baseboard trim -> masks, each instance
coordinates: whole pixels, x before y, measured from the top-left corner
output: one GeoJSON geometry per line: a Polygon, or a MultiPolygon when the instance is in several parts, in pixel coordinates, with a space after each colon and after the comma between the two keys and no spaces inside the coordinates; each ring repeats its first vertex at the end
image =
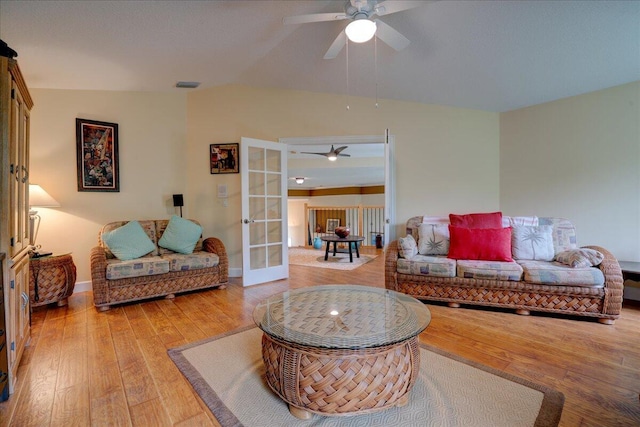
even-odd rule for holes
{"type": "Polygon", "coordinates": [[[90,281],[83,281],[81,282],[76,282],[73,294],[78,293],[92,291],[92,282],[90,281]]]}

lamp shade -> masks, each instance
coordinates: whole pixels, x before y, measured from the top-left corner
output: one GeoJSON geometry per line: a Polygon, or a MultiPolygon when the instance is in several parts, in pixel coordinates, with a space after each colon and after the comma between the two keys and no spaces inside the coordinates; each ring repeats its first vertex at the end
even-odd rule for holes
{"type": "Polygon", "coordinates": [[[356,43],[363,43],[372,39],[375,33],[377,28],[376,23],[367,19],[357,19],[348,24],[346,28],[345,27],[345,32],[349,40],[356,43]]]}
{"type": "Polygon", "coordinates": [[[39,185],[35,184],[29,184],[29,203],[30,207],[59,207],[62,206],[39,185]]]}

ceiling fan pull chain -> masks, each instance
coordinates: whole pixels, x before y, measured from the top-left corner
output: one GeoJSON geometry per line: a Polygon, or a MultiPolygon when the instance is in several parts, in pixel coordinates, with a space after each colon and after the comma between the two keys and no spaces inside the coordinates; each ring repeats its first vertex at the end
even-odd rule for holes
{"type": "Polygon", "coordinates": [[[374,34],[374,69],[375,91],[375,108],[378,108],[378,74],[377,65],[378,67],[377,58],[377,39],[378,39],[374,34]]]}
{"type": "Polygon", "coordinates": [[[345,42],[346,46],[346,108],[347,112],[350,109],[349,104],[349,52],[349,48],[348,50],[349,42],[347,37],[345,42]]]}

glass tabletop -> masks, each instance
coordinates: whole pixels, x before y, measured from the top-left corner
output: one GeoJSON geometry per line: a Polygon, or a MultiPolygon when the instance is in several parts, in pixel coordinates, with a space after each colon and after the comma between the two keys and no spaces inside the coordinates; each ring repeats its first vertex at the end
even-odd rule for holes
{"type": "Polygon", "coordinates": [[[271,297],[259,303],[254,310],[253,315],[256,325],[267,334],[284,341],[301,345],[335,349],[352,349],[376,347],[390,345],[416,336],[427,327],[431,319],[430,311],[423,303],[410,296],[390,290],[356,285],[322,285],[288,291],[271,297]]]}

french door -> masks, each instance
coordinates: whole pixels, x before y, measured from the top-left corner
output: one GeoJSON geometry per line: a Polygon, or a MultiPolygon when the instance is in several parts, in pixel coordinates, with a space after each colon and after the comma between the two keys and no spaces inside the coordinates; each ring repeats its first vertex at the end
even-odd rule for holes
{"type": "Polygon", "coordinates": [[[287,214],[287,144],[242,137],[240,147],[240,158],[242,215],[243,287],[288,277],[287,214]]]}

